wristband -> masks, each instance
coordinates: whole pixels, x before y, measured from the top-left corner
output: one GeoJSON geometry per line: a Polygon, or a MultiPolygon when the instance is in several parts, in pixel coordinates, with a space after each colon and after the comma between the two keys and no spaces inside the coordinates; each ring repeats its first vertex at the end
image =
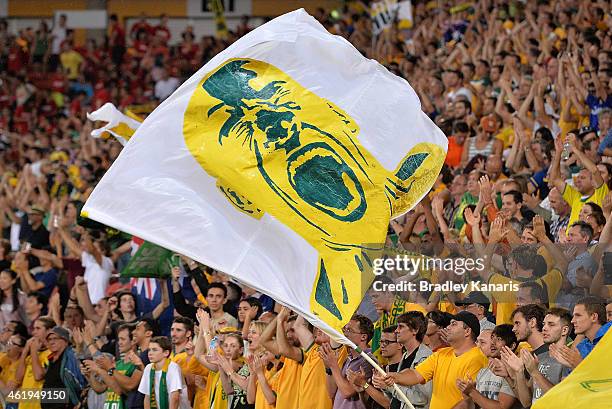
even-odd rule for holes
{"type": "Polygon", "coordinates": [[[363,386],[362,389],[365,391],[366,390],[371,386],[366,382],[363,386]]]}

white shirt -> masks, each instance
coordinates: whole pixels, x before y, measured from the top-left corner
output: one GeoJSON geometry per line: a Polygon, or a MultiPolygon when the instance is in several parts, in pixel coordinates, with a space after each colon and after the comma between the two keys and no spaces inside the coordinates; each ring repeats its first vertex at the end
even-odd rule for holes
{"type": "Polygon", "coordinates": [[[81,259],[82,265],[85,269],[84,278],[87,283],[90,299],[93,305],[94,304],[98,303],[100,299],[104,298],[111,274],[114,268],[112,260],[110,258],[103,256],[102,265],[100,265],[92,255],[84,251],[81,255],[81,259]]]}
{"type": "Polygon", "coordinates": [[[155,97],[162,101],[172,94],[174,90],[178,88],[179,84],[179,80],[173,77],[169,77],[167,80],[161,79],[156,83],[155,88],[155,97]]]}
{"type": "MultiPolygon", "coordinates": [[[[168,400],[169,402],[171,393],[178,390],[180,391],[180,398],[179,409],[190,409],[191,407],[189,403],[187,387],[185,382],[179,365],[174,362],[170,362],[166,376],[166,380],[168,395],[169,393],[168,400]]],[[[147,396],[145,399],[150,395],[150,373],[153,363],[149,363],[145,368],[138,388],[139,392],[147,396]]],[[[158,408],[160,404],[158,399],[159,395],[159,387],[162,374],[162,370],[155,370],[155,394],[158,408]]]]}
{"type": "Polygon", "coordinates": [[[51,34],[53,38],[52,43],[52,54],[60,54],[61,50],[61,44],[65,39],[67,35],[67,28],[56,25],[52,30],[51,34]]]}

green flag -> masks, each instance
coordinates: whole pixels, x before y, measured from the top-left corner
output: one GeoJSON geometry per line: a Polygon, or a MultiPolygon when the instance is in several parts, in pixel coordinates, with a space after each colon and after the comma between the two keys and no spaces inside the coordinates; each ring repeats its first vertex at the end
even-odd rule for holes
{"type": "Polygon", "coordinates": [[[178,265],[178,256],[171,251],[149,242],[145,241],[139,248],[126,267],[122,270],[120,275],[124,277],[138,277],[161,278],[168,278],[171,274],[171,268],[178,265]]]}

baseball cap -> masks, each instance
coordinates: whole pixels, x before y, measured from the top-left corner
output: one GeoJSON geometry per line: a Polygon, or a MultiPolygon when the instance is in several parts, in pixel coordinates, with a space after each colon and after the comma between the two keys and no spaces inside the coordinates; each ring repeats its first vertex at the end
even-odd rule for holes
{"type": "Polygon", "coordinates": [[[488,308],[491,302],[487,296],[483,292],[479,291],[473,291],[468,294],[463,300],[457,302],[456,305],[466,305],[477,304],[482,306],[488,308]]]}
{"type": "Polygon", "coordinates": [[[28,213],[30,214],[37,213],[43,215],[45,214],[45,211],[41,206],[37,205],[32,205],[28,213]]]}
{"type": "Polygon", "coordinates": [[[452,319],[456,321],[460,321],[464,323],[471,329],[476,338],[480,333],[480,324],[476,316],[468,311],[462,311],[457,314],[453,315],[452,319]]]}
{"type": "Polygon", "coordinates": [[[594,129],[589,126],[584,126],[580,128],[578,133],[578,137],[581,138],[586,135],[593,132],[596,132],[595,129],[594,129]]]}
{"type": "Polygon", "coordinates": [[[70,343],[71,334],[69,330],[63,327],[59,326],[54,326],[51,330],[47,335],[47,339],[52,333],[54,334],[65,340],[69,343],[70,343]]]}

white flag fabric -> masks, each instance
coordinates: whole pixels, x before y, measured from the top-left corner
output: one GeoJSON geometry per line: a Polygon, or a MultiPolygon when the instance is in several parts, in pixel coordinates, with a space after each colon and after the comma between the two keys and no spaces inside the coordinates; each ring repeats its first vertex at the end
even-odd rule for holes
{"type": "Polygon", "coordinates": [[[384,245],[390,218],[407,212],[430,190],[446,157],[446,137],[421,110],[418,97],[406,81],[392,74],[375,61],[366,59],[342,37],[332,35],[302,9],[280,16],[246,35],[216,56],[175,91],[140,125],[113,165],[98,184],[83,209],[86,216],[185,255],[229,275],[287,305],[324,330],[337,335],[352,316],[372,280],[372,255],[384,245]]]}
{"type": "Polygon", "coordinates": [[[122,113],[111,103],[106,103],[96,111],[87,114],[87,118],[92,121],[103,121],[108,123],[104,126],[94,130],[90,134],[97,139],[107,132],[116,138],[121,144],[125,146],[140,124],[140,122],[122,113]]]}

